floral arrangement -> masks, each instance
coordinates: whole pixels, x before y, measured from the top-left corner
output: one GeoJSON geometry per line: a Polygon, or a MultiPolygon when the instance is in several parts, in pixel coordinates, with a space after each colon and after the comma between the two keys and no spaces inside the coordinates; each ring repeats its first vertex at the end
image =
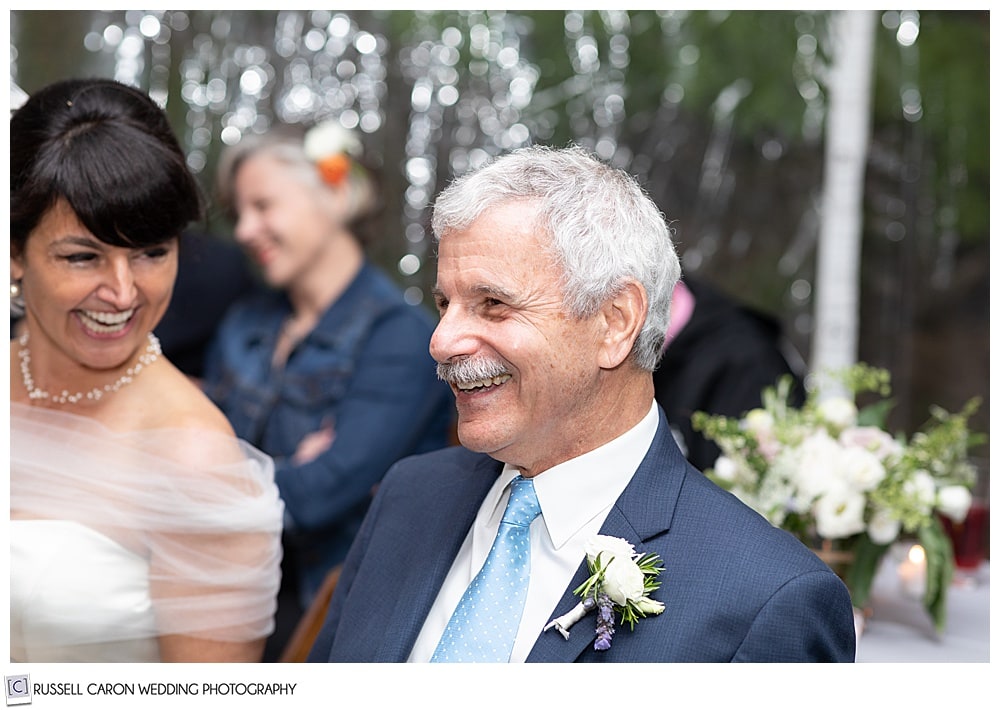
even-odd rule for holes
{"type": "Polygon", "coordinates": [[[362,145],[356,134],[337,121],[327,120],[312,127],[305,135],[303,148],[307,158],[316,164],[322,178],[327,184],[339,186],[357,162],[351,158],[361,157],[362,145]]]}
{"type": "Polygon", "coordinates": [[[590,577],[574,591],[582,600],[573,610],[549,623],[544,630],[555,628],[568,640],[568,629],[592,609],[597,609],[596,637],[592,648],[599,651],[609,650],[615,629],[614,613],[618,612],[621,624],[628,623],[631,631],[640,617],[664,611],[664,603],[653,599],[648,595],[660,587],[657,577],[663,569],[659,555],[635,553],[634,546],[623,539],[597,534],[586,543],[585,550],[590,577]]]}
{"type": "Polygon", "coordinates": [[[790,377],[763,391],[762,406],[737,419],[700,412],[693,416],[692,425],[720,447],[721,455],[707,475],[778,526],[791,532],[810,547],[834,548],[849,563],[840,571],[857,607],[863,608],[869,597],[872,582],[883,555],[902,534],[918,538],[927,554],[927,581],[923,602],[939,631],[944,626],[946,593],[955,567],[951,544],[938,515],[961,521],[969,509],[976,472],[967,459],[968,449],[986,438],[968,431],[968,418],[978,409],[979,398],[971,399],[959,413],[952,414],[934,406],[929,423],[909,439],[888,434],[884,423],[892,405],[889,372],[862,363],[836,375],[847,394],[823,397],[812,380],[802,408],[789,406],[790,377]],[[858,396],[870,393],[878,399],[859,410],[858,396]]]}

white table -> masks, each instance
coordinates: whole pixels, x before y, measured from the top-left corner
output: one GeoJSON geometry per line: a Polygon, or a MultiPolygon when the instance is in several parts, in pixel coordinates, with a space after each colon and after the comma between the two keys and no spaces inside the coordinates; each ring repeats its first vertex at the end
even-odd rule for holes
{"type": "Polygon", "coordinates": [[[871,599],[871,612],[859,641],[856,660],[860,662],[989,662],[990,658],[990,603],[989,562],[984,562],[968,583],[952,583],[948,593],[946,627],[940,635],[936,633],[929,616],[919,600],[907,597],[900,587],[894,559],[887,555],[874,581],[871,599]]]}

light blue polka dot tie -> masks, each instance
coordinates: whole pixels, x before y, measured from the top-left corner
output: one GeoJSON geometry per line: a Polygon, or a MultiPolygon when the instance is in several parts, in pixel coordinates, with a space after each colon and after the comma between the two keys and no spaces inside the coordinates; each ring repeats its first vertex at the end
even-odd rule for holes
{"type": "Polygon", "coordinates": [[[443,634],[430,662],[508,662],[520,622],[527,593],[530,565],[530,548],[529,525],[541,512],[532,481],[518,476],[512,481],[510,497],[493,545],[483,566],[464,593],[443,634]]]}

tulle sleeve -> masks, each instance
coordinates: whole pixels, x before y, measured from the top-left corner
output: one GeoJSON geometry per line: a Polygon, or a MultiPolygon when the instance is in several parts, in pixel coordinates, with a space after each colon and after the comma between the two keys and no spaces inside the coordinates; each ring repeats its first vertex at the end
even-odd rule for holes
{"type": "Polygon", "coordinates": [[[273,480],[274,473],[271,459],[245,442],[213,432],[190,429],[166,429],[124,433],[113,432],[86,418],[11,404],[11,514],[20,518],[72,521],[87,526],[146,561],[150,607],[146,624],[136,624],[130,631],[107,629],[109,640],[117,634],[179,634],[220,641],[240,642],[263,638],[272,631],[280,577],[282,504],[273,480]]]}

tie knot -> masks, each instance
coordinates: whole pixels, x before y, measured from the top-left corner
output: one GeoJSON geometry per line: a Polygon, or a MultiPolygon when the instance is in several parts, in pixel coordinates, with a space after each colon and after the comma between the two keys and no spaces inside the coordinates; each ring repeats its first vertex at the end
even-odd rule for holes
{"type": "Polygon", "coordinates": [[[512,480],[510,496],[501,522],[526,527],[540,514],[540,506],[534,488],[533,481],[519,476],[512,480]]]}

